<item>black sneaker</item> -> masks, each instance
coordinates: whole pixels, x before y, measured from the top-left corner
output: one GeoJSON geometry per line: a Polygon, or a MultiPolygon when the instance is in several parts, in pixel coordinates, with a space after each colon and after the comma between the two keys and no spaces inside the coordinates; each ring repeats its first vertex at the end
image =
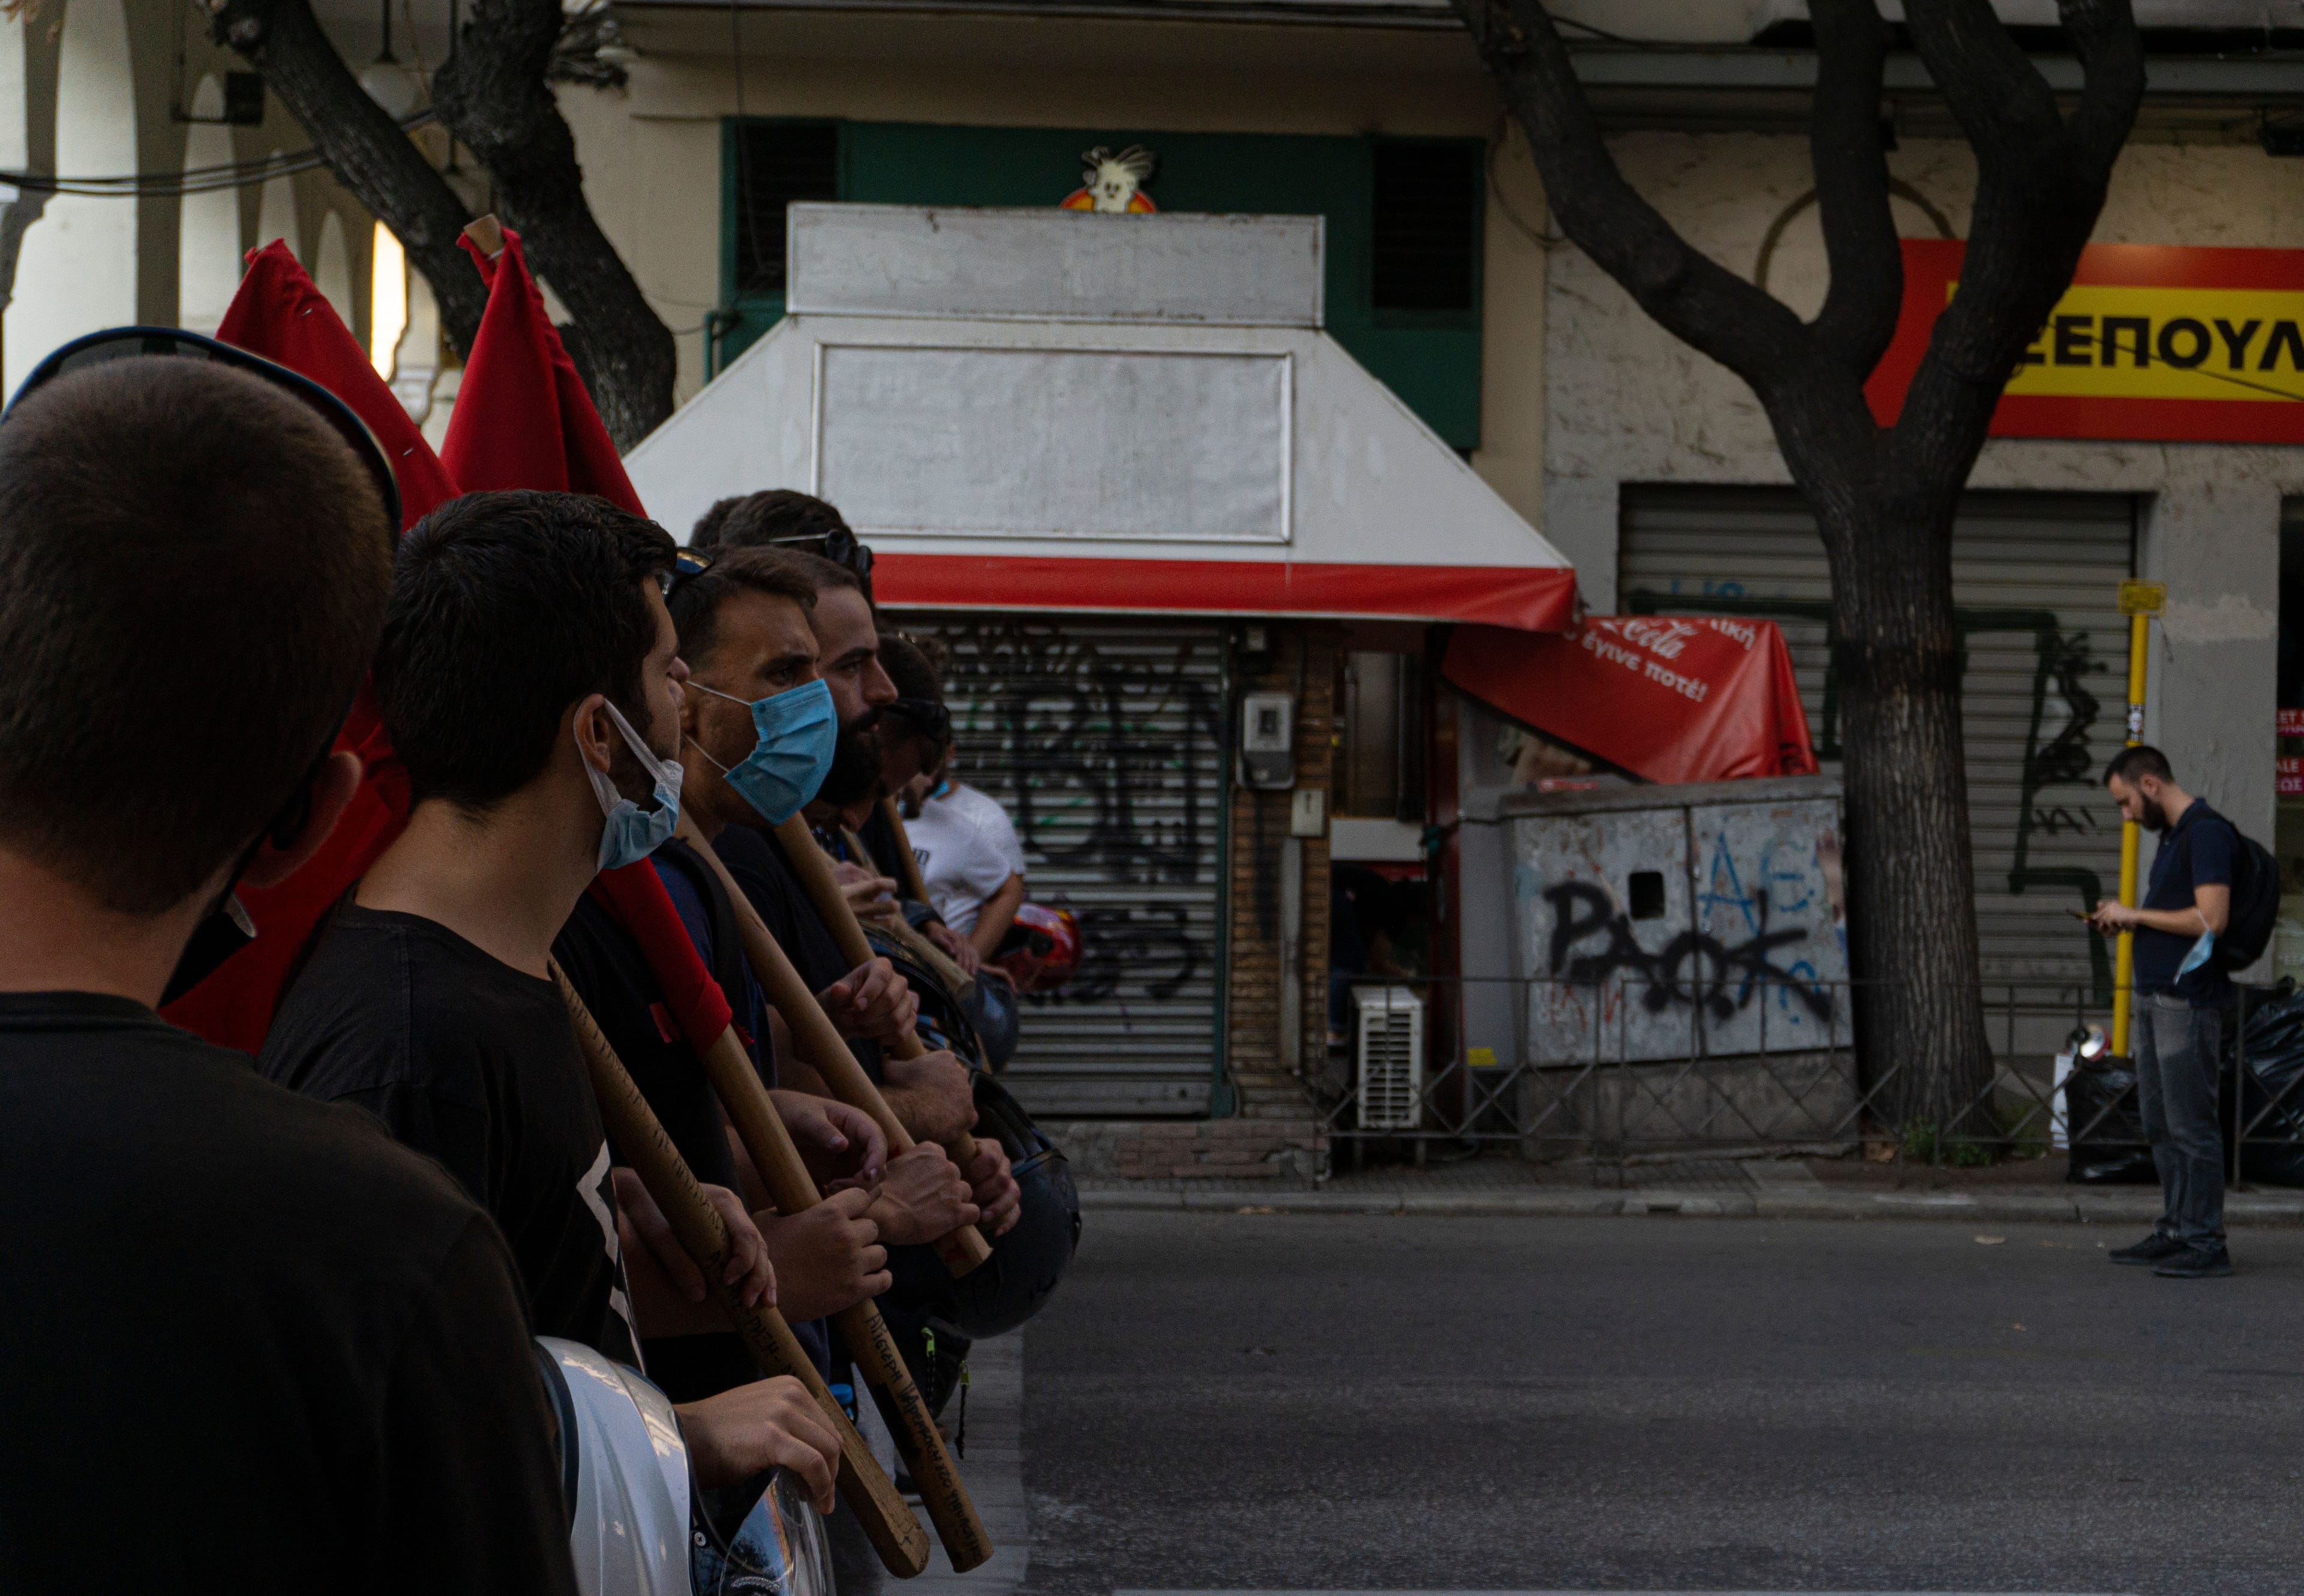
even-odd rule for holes
{"type": "Polygon", "coordinates": [[[2233,1274],[2233,1267],[2224,1246],[2217,1245],[2211,1248],[2184,1247],[2178,1254],[2159,1264],[2153,1272],[2158,1277],[2180,1278],[2222,1278],[2233,1274]]]}
{"type": "Polygon", "coordinates": [[[2189,1250],[2185,1244],[2164,1234],[2156,1231],[2142,1241],[2131,1246],[2113,1251],[2107,1254],[2112,1262],[2126,1265],[2156,1265],[2189,1250]]]}

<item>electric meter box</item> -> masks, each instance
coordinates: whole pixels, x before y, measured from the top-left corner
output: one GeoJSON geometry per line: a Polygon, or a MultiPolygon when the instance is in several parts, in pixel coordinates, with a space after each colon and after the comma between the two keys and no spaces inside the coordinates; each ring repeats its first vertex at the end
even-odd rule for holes
{"type": "Polygon", "coordinates": [[[1290,695],[1278,692],[1254,692],[1243,697],[1240,764],[1242,785],[1258,789],[1286,789],[1294,785],[1293,700],[1290,695]]]}

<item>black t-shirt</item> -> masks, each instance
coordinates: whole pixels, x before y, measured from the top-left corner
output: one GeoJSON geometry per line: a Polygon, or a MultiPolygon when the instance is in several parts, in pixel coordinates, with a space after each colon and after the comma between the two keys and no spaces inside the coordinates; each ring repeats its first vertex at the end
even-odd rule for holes
{"type": "MultiPolygon", "coordinates": [[[[642,949],[597,901],[587,895],[555,941],[553,954],[698,1181],[734,1189],[739,1184],[723,1110],[692,1044],[668,1007],[642,949]]],[[[616,1164],[630,1162],[620,1150],[611,1150],[616,1164]]]]}
{"type": "Polygon", "coordinates": [[[573,1592],[564,1507],[512,1263],[495,1227],[436,1167],[393,1144],[368,1117],[301,1099],[258,1078],[245,1056],[213,1048],[123,998],[48,992],[0,997],[0,1591],[573,1592]]]}
{"type": "MultiPolygon", "coordinates": [[[[587,894],[554,946],[556,958],[699,1180],[741,1191],[723,1107],[698,1057],[667,1006],[645,954],[606,909],[587,894]]],[[[765,1080],[774,1078],[774,1048],[765,1020],[766,1002],[742,954],[733,913],[714,871],[682,842],[660,845],[650,859],[702,960],[731,1002],[738,1033],[765,1080]]],[[[761,1377],[733,1331],[647,1338],[648,1374],[675,1403],[697,1400],[761,1377]]],[[[826,1329],[821,1320],[792,1324],[795,1336],[828,1378],[826,1329]]]]}
{"type": "MultiPolygon", "coordinates": [[[[779,840],[768,833],[731,825],[714,842],[715,850],[810,990],[819,992],[848,974],[851,967],[785,858],[779,840]]],[[[848,1044],[868,1075],[877,1082],[884,1077],[879,1045],[868,1039],[851,1038],[848,1044]]]]}
{"type": "Polygon", "coordinates": [[[640,1364],[623,1269],[608,1148],[589,1078],[563,1001],[552,982],[515,971],[435,921],[410,914],[363,908],[348,900],[339,905],[276,1015],[258,1065],[266,1076],[314,1099],[353,1103],[375,1114],[399,1142],[436,1159],[495,1218],[511,1244],[538,1334],[578,1340],[628,1364],[640,1364]]]}
{"type": "MultiPolygon", "coordinates": [[[[2181,911],[2194,907],[2198,886],[2233,884],[2238,842],[2232,825],[2203,801],[2195,799],[2187,806],[2175,826],[2161,836],[2152,864],[2143,908],[2181,911]]],[[[2172,990],[2197,1008],[2224,1006],[2234,998],[2231,980],[2212,952],[2207,963],[2178,979],[2177,972],[2198,938],[2141,926],[2135,932],[2133,981],[2139,994],[2172,990]]]]}

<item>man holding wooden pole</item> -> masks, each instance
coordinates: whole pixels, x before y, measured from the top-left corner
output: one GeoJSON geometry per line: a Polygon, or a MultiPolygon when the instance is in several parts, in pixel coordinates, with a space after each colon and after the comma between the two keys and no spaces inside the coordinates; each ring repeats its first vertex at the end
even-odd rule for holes
{"type": "MultiPolygon", "coordinates": [[[[375,672],[376,692],[415,802],[406,830],[337,909],[280,1008],[258,1065],[266,1075],[311,1096],[367,1108],[401,1140],[436,1158],[494,1217],[510,1242],[539,1332],[577,1340],[636,1366],[640,1333],[725,1328],[725,1313],[706,1304],[707,1283],[638,1179],[617,1179],[567,1009],[547,971],[551,943],[597,870],[642,859],[676,821],[678,683],[685,674],[659,590],[674,552],[662,529],[597,500],[557,493],[470,494],[434,512],[403,540],[375,672]]],[[[785,1465],[828,1507],[841,1444],[803,1384],[778,1377],[679,1408],[682,1429],[700,1481],[732,1484],[785,1465]]],[[[722,1287],[753,1307],[774,1302],[774,1270],[741,1198],[719,1188],[706,1192],[729,1246],[722,1287]]]]}
{"type": "MultiPolygon", "coordinates": [[[[686,1035],[678,1002],[653,970],[665,950],[643,945],[603,881],[580,903],[554,946],[556,959],[699,1178],[744,1190],[775,1267],[785,1314],[809,1340],[808,1321],[837,1313],[886,1289],[885,1248],[932,1241],[979,1217],[966,1186],[940,1148],[927,1143],[890,1160],[885,1139],[869,1115],[838,1101],[785,1089],[768,1094],[825,1197],[800,1214],[779,1216],[741,1139],[734,1137],[699,1058],[718,1039],[686,1035]]],[[[739,784],[759,802],[799,803],[820,779],[832,746],[829,698],[818,683],[806,610],[814,592],[775,560],[734,556],[704,573],[674,574],[675,604],[692,610],[691,582],[732,618],[727,627],[698,628],[681,645],[702,650],[704,664],[691,664],[681,711],[683,746],[695,757],[698,732],[734,758],[724,773],[705,752],[697,778],[683,777],[683,811],[708,838],[739,784]],[[820,726],[804,720],[821,700],[820,726]]],[[[797,1066],[787,1026],[766,1004],[746,959],[724,887],[689,844],[674,836],[656,850],[649,862],[679,920],[673,929],[695,949],[731,1006],[740,1041],[758,1078],[770,1087],[797,1066]]],[[[676,1397],[726,1388],[737,1367],[726,1336],[653,1341],[648,1349],[652,1374],[676,1397]]]]}
{"type": "Polygon", "coordinates": [[[434,1164],[393,1144],[367,1116],[306,1101],[252,1076],[246,1056],[207,1044],[154,1013],[199,929],[243,886],[275,885],[318,851],[356,791],[359,758],[332,749],[383,622],[400,506],[388,462],[347,409],[309,383],[207,340],[136,328],[78,342],[34,373],[0,429],[0,1590],[283,1592],[357,1588],[497,1596],[574,1596],[566,1509],[512,1253],[488,1217],[434,1164]]]}

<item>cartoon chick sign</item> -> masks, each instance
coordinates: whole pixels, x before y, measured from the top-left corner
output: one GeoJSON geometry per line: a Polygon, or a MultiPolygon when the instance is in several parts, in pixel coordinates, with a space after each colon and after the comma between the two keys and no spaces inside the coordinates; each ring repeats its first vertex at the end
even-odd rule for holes
{"type": "Polygon", "coordinates": [[[1116,214],[1155,212],[1156,207],[1141,188],[1153,178],[1158,161],[1153,152],[1140,145],[1131,145],[1115,153],[1101,144],[1082,153],[1083,185],[1061,201],[1061,208],[1116,214]]]}

